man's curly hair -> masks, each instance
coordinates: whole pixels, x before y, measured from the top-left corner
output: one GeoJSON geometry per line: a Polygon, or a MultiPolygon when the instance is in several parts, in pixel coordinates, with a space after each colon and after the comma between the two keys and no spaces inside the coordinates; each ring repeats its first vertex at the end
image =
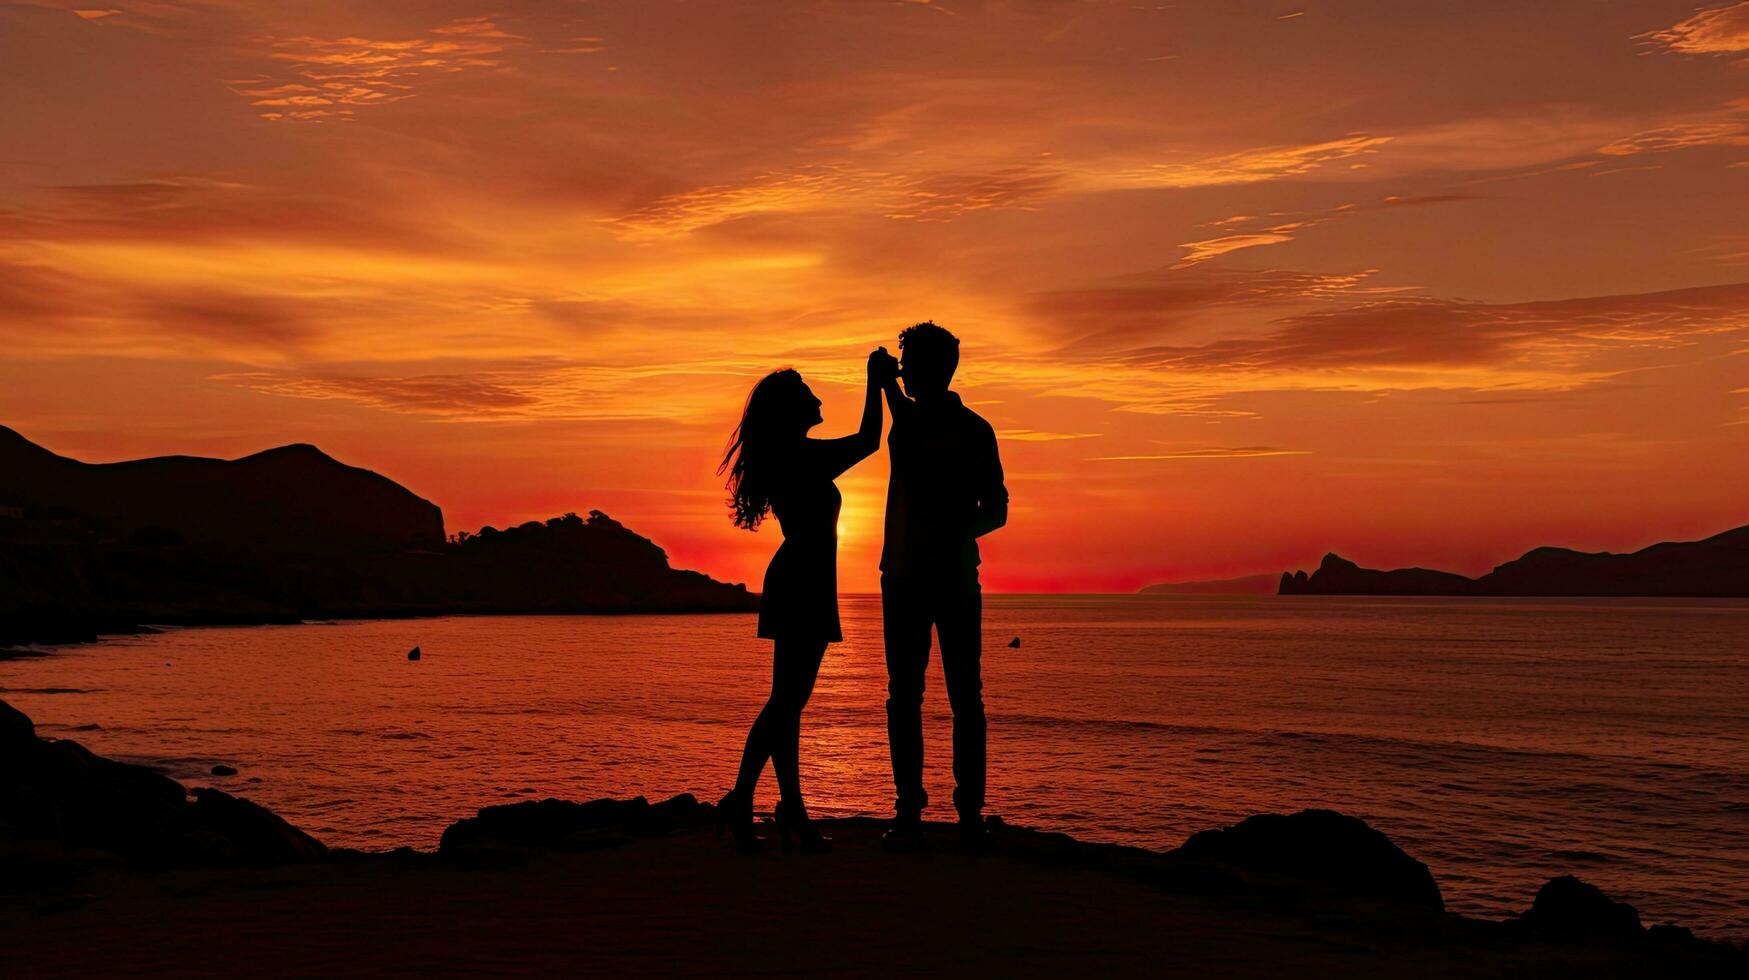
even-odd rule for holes
{"type": "Polygon", "coordinates": [[[959,356],[959,340],[949,331],[929,319],[902,330],[898,339],[900,349],[910,353],[914,359],[920,355],[925,359],[940,365],[946,378],[950,380],[957,367],[959,356]]]}

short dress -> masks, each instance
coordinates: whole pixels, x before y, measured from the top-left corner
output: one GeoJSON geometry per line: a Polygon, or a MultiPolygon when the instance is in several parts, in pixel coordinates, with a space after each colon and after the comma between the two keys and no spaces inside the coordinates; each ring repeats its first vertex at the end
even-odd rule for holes
{"type": "Polygon", "coordinates": [[[833,643],[842,641],[836,577],[837,526],[842,500],[834,481],[820,476],[799,475],[784,481],[781,491],[772,494],[772,509],[781,527],[784,539],[766,570],[760,604],[757,636],[767,639],[833,643]]]}

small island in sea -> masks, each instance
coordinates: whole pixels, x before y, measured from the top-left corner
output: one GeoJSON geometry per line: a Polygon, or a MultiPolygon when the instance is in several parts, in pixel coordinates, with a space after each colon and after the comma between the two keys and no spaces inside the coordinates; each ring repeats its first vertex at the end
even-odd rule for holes
{"type": "Polygon", "coordinates": [[[440,508],[376,472],[344,464],[311,445],[288,445],[230,461],[178,455],[95,465],[57,455],[0,426],[0,645],[75,642],[152,625],[283,623],[303,620],[473,613],[743,612],[757,607],[757,595],[694,571],[673,569],[662,548],[599,511],[446,536],[440,508]]]}
{"type": "Polygon", "coordinates": [[[1658,543],[1628,554],[1590,553],[1555,547],[1539,547],[1474,579],[1454,573],[1420,568],[1386,570],[1368,569],[1330,552],[1310,575],[1303,571],[1281,573],[1277,591],[1282,595],[1332,595],[1534,597],[1654,597],[1733,598],[1749,597],[1749,526],[1741,526],[1699,541],[1658,543]]]}
{"type": "Polygon", "coordinates": [[[192,791],[152,769],[102,758],[69,739],[40,739],[29,717],[0,701],[0,924],[9,970],[23,976],[177,972],[186,974],[365,975],[491,971],[609,974],[826,973],[855,976],[1133,974],[1200,976],[1503,976],[1740,977],[1749,969],[1749,950],[1696,937],[1680,926],[1645,924],[1636,909],[1569,875],[1549,880],[1512,919],[1490,921],[1451,914],[1428,867],[1361,820],[1326,809],[1252,816],[1230,827],[1197,832],[1171,852],[1089,843],[993,821],[989,849],[959,851],[952,826],[929,824],[925,851],[893,855],[878,846],[884,821],[862,818],[820,821],[837,842],[831,853],[743,853],[714,835],[715,808],[687,793],[668,799],[527,800],[490,807],[448,826],[437,851],[358,852],[331,848],[255,803],[211,787],[192,791]]]}

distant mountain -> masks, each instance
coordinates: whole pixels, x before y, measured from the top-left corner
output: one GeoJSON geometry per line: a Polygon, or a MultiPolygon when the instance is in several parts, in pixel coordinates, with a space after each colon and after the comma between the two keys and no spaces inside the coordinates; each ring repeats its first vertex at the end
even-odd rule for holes
{"type": "Polygon", "coordinates": [[[11,505],[48,518],[73,517],[118,536],[145,533],[174,536],[181,544],[200,547],[261,547],[277,551],[357,553],[363,551],[394,551],[412,547],[441,548],[445,539],[441,509],[379,474],[343,464],[311,445],[291,444],[234,460],[184,456],[159,457],[107,464],[90,464],[56,455],[0,425],[0,506],[11,505]]]}
{"type": "Polygon", "coordinates": [[[446,538],[439,508],[379,474],[342,464],[312,446],[287,446],[234,460],[173,456],[110,464],[90,464],[60,457],[0,426],[0,644],[73,641],[148,624],[248,623],[452,613],[740,611],[756,608],[757,598],[743,587],[670,567],[664,550],[599,511],[446,538]]]}
{"type": "Polygon", "coordinates": [[[1699,541],[1659,543],[1629,554],[1589,553],[1550,547],[1537,548],[1477,579],[1446,572],[1416,568],[1385,571],[1363,568],[1332,553],[1325,556],[1318,569],[1308,576],[1304,571],[1282,574],[1277,587],[1281,595],[1401,595],[1691,597],[1749,597],[1749,525],[1699,541]]]}
{"type": "Polygon", "coordinates": [[[1277,593],[1277,578],[1269,573],[1228,579],[1191,581],[1150,585],[1139,590],[1139,594],[1218,595],[1264,595],[1277,593]]]}

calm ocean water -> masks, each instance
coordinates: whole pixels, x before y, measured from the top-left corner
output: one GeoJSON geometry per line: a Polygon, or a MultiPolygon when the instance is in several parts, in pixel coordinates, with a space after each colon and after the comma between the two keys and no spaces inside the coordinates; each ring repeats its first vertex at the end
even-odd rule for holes
{"type": "MultiPolygon", "coordinates": [[[[1431,867],[1454,911],[1497,917],[1523,910],[1541,881],[1571,871],[1638,905],[1649,921],[1676,921],[1713,936],[1749,940],[1749,601],[1509,600],[996,596],[987,599],[985,673],[991,724],[991,812],[1025,825],[1159,848],[1256,812],[1330,806],[1365,818],[1431,867]]],[[[728,788],[744,731],[765,696],[770,657],[749,616],[473,617],[278,627],[191,629],[64,649],[51,657],[0,662],[0,695],[36,718],[43,735],[75,738],[102,754],[156,766],[191,785],[219,785],[263,803],[333,845],[434,848],[444,826],[482,806],[532,797],[716,795],[728,788]],[[238,766],[239,777],[207,776],[216,761],[238,766]]],[[[803,784],[816,815],[890,812],[878,598],[844,598],[845,643],[831,648],[803,727],[803,784]]],[[[949,819],[946,698],[933,662],[928,699],[930,794],[949,819]]],[[[769,776],[762,786],[762,809],[776,798],[769,776]]]]}

